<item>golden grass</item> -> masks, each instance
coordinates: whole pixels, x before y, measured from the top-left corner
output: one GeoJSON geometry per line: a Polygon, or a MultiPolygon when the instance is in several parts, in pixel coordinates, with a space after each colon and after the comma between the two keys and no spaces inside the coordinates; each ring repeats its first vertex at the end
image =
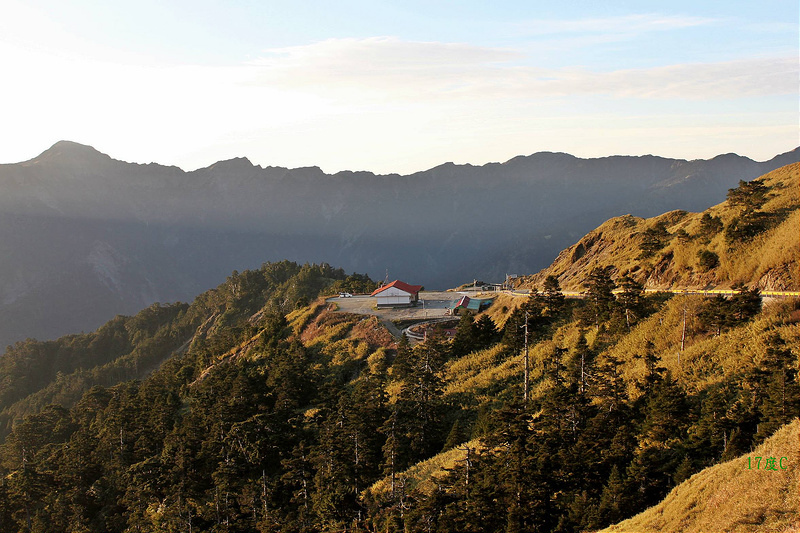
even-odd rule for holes
{"type": "MultiPolygon", "coordinates": [[[[342,365],[356,359],[366,359],[369,353],[369,348],[368,344],[352,339],[340,339],[338,340],[329,340],[322,343],[321,353],[329,357],[332,365],[342,365]]],[[[318,345],[315,338],[313,345],[318,345]]]]}
{"type": "MultiPolygon", "coordinates": [[[[615,265],[614,277],[629,273],[649,288],[693,288],[714,287],[727,288],[739,281],[770,290],[800,290],[800,239],[797,232],[800,227],[800,164],[791,164],[761,177],[772,190],[772,196],[760,210],[784,216],[779,224],[749,241],[731,246],[725,241],[724,232],[720,232],[708,240],[698,236],[703,213],[670,212],[650,219],[644,219],[627,215],[610,219],[562,252],[549,267],[534,275],[523,278],[522,287],[540,287],[547,275],[558,275],[562,289],[568,291],[583,291],[583,282],[593,268],[615,265]],[[649,258],[640,258],[640,238],[635,236],[663,221],[672,236],[668,244],[649,258]],[[707,271],[699,265],[698,253],[704,250],[714,252],[719,258],[719,266],[707,271]],[[687,241],[680,241],[675,234],[681,228],[694,237],[687,241]]],[[[740,209],[724,202],[708,209],[704,212],[719,217],[726,225],[735,217],[740,215],[740,209]]]]}
{"type": "Polygon", "coordinates": [[[512,296],[508,294],[500,293],[494,293],[495,298],[491,306],[486,310],[478,315],[487,314],[492,320],[498,329],[502,328],[509,317],[515,309],[525,303],[526,298],[512,296]]]}
{"type": "Polygon", "coordinates": [[[460,385],[480,374],[487,369],[494,367],[500,362],[500,357],[503,349],[502,345],[498,344],[490,348],[474,352],[448,363],[445,370],[445,378],[446,382],[445,393],[465,390],[460,385]]]}
{"type": "Polygon", "coordinates": [[[324,329],[320,328],[312,337],[305,341],[305,345],[309,347],[322,345],[326,345],[340,339],[345,336],[354,325],[352,322],[346,321],[334,325],[326,326],[324,329]]]}
{"type": "Polygon", "coordinates": [[[325,299],[320,297],[308,306],[297,309],[286,315],[287,322],[295,335],[300,335],[301,332],[308,324],[326,304],[325,299]]]}
{"type": "MultiPolygon", "coordinates": [[[[451,449],[438,454],[424,461],[419,462],[395,477],[405,478],[405,490],[407,494],[416,489],[428,494],[432,493],[437,487],[437,480],[447,475],[447,470],[454,468],[465,460],[467,447],[471,449],[472,453],[479,452],[484,448],[479,438],[475,439],[451,449]]],[[[387,494],[391,489],[391,477],[385,477],[375,483],[366,491],[369,496],[376,497],[387,494]]]]}
{"type": "Polygon", "coordinates": [[[621,362],[622,373],[632,397],[636,397],[638,393],[635,383],[641,381],[646,373],[645,364],[641,356],[645,354],[648,342],[653,343],[652,351],[660,360],[658,364],[668,370],[688,392],[695,392],[759,364],[767,349],[767,339],[774,334],[779,335],[789,347],[800,346],[800,324],[789,322],[789,303],[777,303],[765,307],[764,311],[751,322],[724,332],[719,337],[697,331],[697,314],[705,299],[700,296],[676,296],[671,299],[664,308],[636,326],[616,344],[598,356],[599,362],[611,356],[621,362]],[[687,333],[684,352],[680,352],[684,308],[686,309],[687,333]]]}
{"type": "Polygon", "coordinates": [[[798,511],[800,501],[798,481],[800,454],[800,421],[796,420],[785,426],[752,452],[727,462],[703,470],[673,489],[661,503],[631,518],[602,531],[608,533],[682,532],[686,533],[727,532],[800,531],[798,511]],[[761,469],[755,469],[754,457],[788,458],[784,462],[785,470],[768,471],[761,469]],[[748,469],[748,457],[750,457],[752,469],[748,469]]]}
{"type": "MultiPolygon", "coordinates": [[[[499,345],[485,350],[474,352],[448,364],[445,371],[444,379],[445,383],[444,390],[445,395],[467,393],[478,396],[510,379],[521,379],[524,372],[524,354],[520,353],[501,361],[500,357],[503,347],[499,345]]],[[[552,357],[555,347],[572,348],[576,344],[580,330],[575,322],[560,328],[549,338],[530,346],[529,350],[530,370],[530,379],[532,383],[540,378],[543,372],[543,362],[552,357]]],[[[561,359],[564,364],[569,353],[565,352],[561,359]]]]}

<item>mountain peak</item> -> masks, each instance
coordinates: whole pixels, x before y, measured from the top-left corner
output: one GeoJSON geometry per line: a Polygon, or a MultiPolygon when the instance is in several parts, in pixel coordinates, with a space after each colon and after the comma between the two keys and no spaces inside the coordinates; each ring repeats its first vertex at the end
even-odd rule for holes
{"type": "Polygon", "coordinates": [[[219,161],[206,168],[208,169],[206,170],[233,172],[240,171],[249,171],[255,168],[255,167],[249,159],[245,157],[237,157],[231,159],[219,161]]]}
{"type": "Polygon", "coordinates": [[[85,164],[89,162],[107,161],[111,159],[108,155],[102,153],[90,146],[70,141],[62,140],[56,143],[37,157],[30,161],[33,163],[46,163],[55,162],[61,164],[85,164]]]}

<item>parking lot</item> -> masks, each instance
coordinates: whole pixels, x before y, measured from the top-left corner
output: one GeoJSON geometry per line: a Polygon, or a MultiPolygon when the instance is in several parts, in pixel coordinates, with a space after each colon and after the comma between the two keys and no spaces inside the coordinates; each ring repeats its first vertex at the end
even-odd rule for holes
{"type": "Polygon", "coordinates": [[[405,320],[420,320],[445,317],[447,306],[465,293],[455,292],[424,292],[419,292],[419,301],[416,307],[402,308],[375,309],[376,299],[367,295],[355,295],[349,298],[333,297],[326,301],[337,305],[339,311],[359,314],[374,315],[384,320],[392,321],[405,320]]]}

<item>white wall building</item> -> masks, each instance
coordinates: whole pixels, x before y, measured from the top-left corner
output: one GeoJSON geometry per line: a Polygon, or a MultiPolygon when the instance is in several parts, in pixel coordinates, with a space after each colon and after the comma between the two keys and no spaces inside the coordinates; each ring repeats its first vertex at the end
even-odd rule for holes
{"type": "Polygon", "coordinates": [[[371,295],[375,297],[377,302],[377,307],[397,307],[410,306],[414,304],[418,301],[418,293],[423,287],[419,285],[410,285],[398,280],[396,280],[375,290],[371,295]]]}

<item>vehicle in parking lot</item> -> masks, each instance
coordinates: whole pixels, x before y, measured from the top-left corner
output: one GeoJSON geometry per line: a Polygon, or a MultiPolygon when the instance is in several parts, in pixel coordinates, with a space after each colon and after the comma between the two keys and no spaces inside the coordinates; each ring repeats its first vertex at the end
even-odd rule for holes
{"type": "Polygon", "coordinates": [[[351,298],[352,296],[352,294],[351,293],[343,292],[339,294],[339,298],[351,298]]]}

